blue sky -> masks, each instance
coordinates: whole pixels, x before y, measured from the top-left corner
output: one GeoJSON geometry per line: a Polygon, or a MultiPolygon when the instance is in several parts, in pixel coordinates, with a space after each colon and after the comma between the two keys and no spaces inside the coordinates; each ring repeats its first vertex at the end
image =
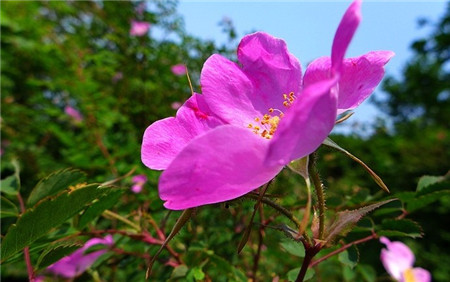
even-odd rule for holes
{"type": "MultiPolygon", "coordinates": [[[[285,40],[289,49],[300,61],[304,70],[307,64],[317,57],[329,55],[334,33],[343,14],[351,1],[219,1],[193,1],[183,0],[179,2],[178,11],[184,18],[186,29],[191,34],[206,39],[212,39],[219,43],[225,42],[226,38],[218,24],[224,17],[230,18],[233,22],[240,37],[253,31],[264,31],[285,40]]],[[[358,56],[372,50],[392,50],[397,54],[386,67],[387,73],[395,76],[400,74],[403,67],[412,54],[409,47],[413,40],[424,36],[430,33],[430,28],[418,28],[417,20],[424,17],[436,23],[445,10],[447,1],[363,1],[362,11],[363,19],[346,55],[348,57],[358,56]]],[[[372,106],[366,102],[357,109],[351,120],[366,123],[374,120],[376,116],[381,114],[372,106]]],[[[382,95],[381,91],[377,90],[375,95],[382,95]]]]}

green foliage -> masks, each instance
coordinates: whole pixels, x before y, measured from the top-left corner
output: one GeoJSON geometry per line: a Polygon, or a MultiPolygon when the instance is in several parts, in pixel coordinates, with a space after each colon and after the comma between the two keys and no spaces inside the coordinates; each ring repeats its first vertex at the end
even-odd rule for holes
{"type": "Polygon", "coordinates": [[[77,188],[72,191],[66,191],[55,197],[42,202],[38,205],[22,214],[15,225],[11,226],[2,241],[1,255],[2,261],[6,261],[7,259],[47,233],[53,228],[57,227],[83,209],[87,205],[97,198],[110,192],[112,188],[109,187],[99,188],[97,184],[90,184],[77,188]]]}

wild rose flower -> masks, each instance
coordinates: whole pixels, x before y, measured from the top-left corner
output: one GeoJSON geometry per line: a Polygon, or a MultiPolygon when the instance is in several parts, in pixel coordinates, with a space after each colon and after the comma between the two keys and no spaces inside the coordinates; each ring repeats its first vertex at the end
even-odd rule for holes
{"type": "Polygon", "coordinates": [[[94,238],[87,241],[84,246],[76,251],[70,255],[63,258],[51,265],[47,269],[48,271],[60,276],[67,278],[72,278],[81,275],[87,269],[103,254],[108,251],[105,249],[96,251],[88,253],[85,253],[89,248],[95,245],[102,244],[106,246],[112,246],[114,243],[112,235],[107,235],[104,239],[98,238],[94,238]]]}
{"type": "Polygon", "coordinates": [[[415,257],[413,253],[409,248],[409,247],[401,242],[397,241],[391,242],[387,237],[381,237],[380,242],[386,245],[387,249],[382,248],[380,258],[382,263],[389,274],[393,278],[398,281],[405,282],[427,282],[431,281],[431,274],[426,270],[422,268],[413,268],[415,257]]]}
{"type": "Polygon", "coordinates": [[[132,192],[136,193],[140,193],[141,192],[144,185],[147,181],[147,177],[144,175],[135,175],[132,179],[133,184],[131,188],[132,192]]]}
{"type": "Polygon", "coordinates": [[[65,113],[72,118],[76,122],[80,122],[84,119],[83,118],[80,112],[74,108],[68,105],[64,109],[65,113]]]}
{"type": "Polygon", "coordinates": [[[344,54],[360,21],[360,1],[354,1],[347,10],[338,28],[333,42],[331,59],[322,58],[309,66],[303,80],[300,63],[287,49],[285,42],[262,32],[247,35],[240,42],[237,52],[239,65],[217,54],[211,56],[205,63],[201,73],[202,94],[194,93],[177,112],[176,116],[157,121],[148,127],[144,134],[141,153],[143,163],[151,169],[164,170],[159,181],[159,194],[166,208],[177,210],[230,200],[243,195],[268,182],[286,165],[315,151],[334,127],[337,113],[357,106],[381,80],[386,52],[372,52],[357,58],[344,60],[344,54]]]}
{"type": "Polygon", "coordinates": [[[148,31],[150,27],[150,23],[141,21],[136,21],[134,20],[131,22],[130,35],[135,36],[141,36],[145,35],[148,31]]]}
{"type": "Polygon", "coordinates": [[[177,64],[171,67],[171,69],[172,73],[178,76],[181,76],[186,74],[186,66],[183,64],[177,64]]]}

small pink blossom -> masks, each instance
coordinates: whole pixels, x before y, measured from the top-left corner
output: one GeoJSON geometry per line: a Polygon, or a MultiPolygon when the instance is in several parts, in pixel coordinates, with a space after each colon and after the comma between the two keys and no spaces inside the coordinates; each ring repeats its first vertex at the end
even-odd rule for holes
{"type": "Polygon", "coordinates": [[[132,20],[131,25],[130,31],[130,35],[135,36],[142,36],[146,34],[149,30],[150,26],[150,23],[141,21],[138,21],[132,20]]]}
{"type": "Polygon", "coordinates": [[[173,65],[171,68],[172,73],[178,76],[181,76],[186,74],[187,70],[186,71],[186,66],[183,64],[175,64],[177,65],[173,65]]]}
{"type": "Polygon", "coordinates": [[[73,278],[82,274],[87,269],[103,254],[107,252],[106,249],[94,251],[95,252],[85,253],[92,246],[101,244],[110,247],[114,244],[113,238],[111,235],[107,235],[104,239],[100,238],[94,238],[87,241],[84,246],[68,256],[64,257],[47,268],[48,271],[60,276],[67,278],[73,278]]]}
{"type": "Polygon", "coordinates": [[[134,183],[132,187],[131,188],[132,192],[136,193],[140,193],[141,192],[144,185],[147,181],[147,177],[144,175],[137,175],[132,178],[132,182],[134,183]]]}
{"type": "Polygon", "coordinates": [[[175,103],[174,101],[171,105],[171,108],[175,110],[179,109],[182,105],[183,104],[177,101],[175,103]]]}
{"type": "Polygon", "coordinates": [[[380,242],[386,245],[387,249],[383,248],[381,251],[380,259],[386,270],[392,278],[398,281],[403,282],[413,281],[418,282],[431,282],[431,274],[426,270],[422,268],[413,268],[415,257],[413,253],[408,246],[399,241],[395,241],[391,242],[388,238],[384,237],[380,237],[380,242]]]}
{"type": "Polygon", "coordinates": [[[84,119],[83,118],[80,112],[71,106],[67,105],[64,109],[64,110],[66,114],[74,119],[74,121],[79,122],[80,122],[84,119]]]}

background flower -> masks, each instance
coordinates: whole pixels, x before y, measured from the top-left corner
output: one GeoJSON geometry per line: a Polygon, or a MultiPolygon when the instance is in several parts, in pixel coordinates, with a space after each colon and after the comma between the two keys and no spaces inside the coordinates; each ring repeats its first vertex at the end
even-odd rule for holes
{"type": "Polygon", "coordinates": [[[144,185],[147,181],[147,177],[144,175],[137,175],[132,178],[132,182],[134,183],[131,189],[134,193],[139,193],[141,192],[144,185]]]}
{"type": "Polygon", "coordinates": [[[136,21],[134,20],[131,22],[130,35],[135,36],[141,36],[145,35],[148,31],[150,27],[150,23],[141,21],[136,21]]]}
{"type": "Polygon", "coordinates": [[[183,64],[175,64],[177,65],[173,65],[171,68],[172,73],[178,76],[180,76],[186,74],[187,70],[186,71],[186,66],[183,64]]]}

